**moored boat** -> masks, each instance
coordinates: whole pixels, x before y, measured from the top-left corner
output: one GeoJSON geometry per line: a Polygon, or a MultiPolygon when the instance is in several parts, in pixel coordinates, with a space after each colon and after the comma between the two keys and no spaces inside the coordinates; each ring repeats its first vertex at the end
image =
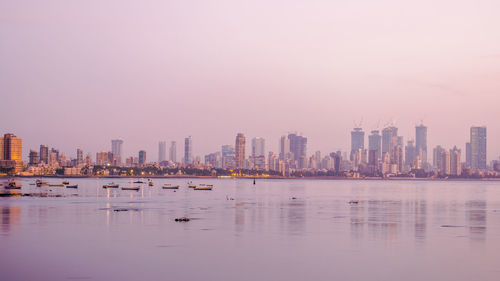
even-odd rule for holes
{"type": "Polygon", "coordinates": [[[132,190],[137,191],[141,188],[138,186],[134,186],[136,187],[123,187],[120,189],[125,190],[132,190]]]}
{"type": "Polygon", "coordinates": [[[153,181],[149,181],[148,185],[150,186],[154,186],[154,185],[153,181]]]}
{"type": "Polygon", "coordinates": [[[194,188],[194,190],[211,190],[213,189],[213,185],[201,184],[199,186],[194,188]]]}
{"type": "Polygon", "coordinates": [[[105,185],[103,185],[103,188],[118,188],[119,186],[119,184],[113,183],[113,182],[105,185]]]}
{"type": "Polygon", "coordinates": [[[179,189],[179,185],[164,184],[162,187],[164,189],[179,189]]]}
{"type": "Polygon", "coordinates": [[[21,189],[21,185],[17,182],[13,180],[9,180],[8,182],[3,184],[4,188],[7,189],[21,189]]]}
{"type": "Polygon", "coordinates": [[[67,185],[66,188],[74,188],[74,189],[78,188],[78,185],[67,185]]]}
{"type": "Polygon", "coordinates": [[[65,185],[63,184],[48,184],[48,186],[53,187],[61,187],[65,185]]]}
{"type": "Polygon", "coordinates": [[[62,184],[67,185],[71,184],[68,182],[70,181],[63,181],[62,184]]]}

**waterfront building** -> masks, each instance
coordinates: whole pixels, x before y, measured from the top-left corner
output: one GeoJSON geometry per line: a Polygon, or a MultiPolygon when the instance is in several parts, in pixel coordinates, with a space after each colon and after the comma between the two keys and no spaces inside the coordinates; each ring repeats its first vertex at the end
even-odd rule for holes
{"type": "Polygon", "coordinates": [[[450,175],[460,176],[462,171],[461,170],[461,150],[459,149],[455,146],[449,153],[450,153],[450,175]]]}
{"type": "Polygon", "coordinates": [[[259,138],[253,138],[251,143],[252,147],[251,158],[251,163],[253,167],[253,169],[260,170],[265,170],[266,165],[265,152],[265,141],[263,138],[257,137],[259,138]]]}
{"type": "Polygon", "coordinates": [[[391,158],[391,163],[395,163],[396,162],[394,158],[395,152],[395,150],[398,144],[398,135],[397,137],[398,130],[396,127],[390,126],[392,127],[387,127],[382,130],[382,153],[384,156],[386,152],[387,153],[389,154],[391,158]]]}
{"type": "Polygon", "coordinates": [[[222,145],[221,150],[222,164],[222,168],[225,169],[233,169],[236,167],[235,162],[235,150],[234,146],[230,145],[222,145]]]}
{"type": "Polygon", "coordinates": [[[78,147],[77,151],[76,164],[78,165],[82,165],[84,161],[83,157],[83,153],[82,149],[79,149],[78,147]]]}
{"type": "Polygon", "coordinates": [[[295,133],[288,134],[289,145],[289,149],[293,166],[292,168],[303,169],[307,168],[307,160],[306,156],[307,152],[307,138],[302,136],[295,133]]]}
{"type": "Polygon", "coordinates": [[[439,145],[433,149],[433,165],[434,169],[439,170],[439,166],[440,168],[442,166],[441,161],[441,155],[444,151],[444,149],[439,145]]]}
{"type": "Polygon", "coordinates": [[[236,168],[239,169],[244,169],[245,167],[245,138],[244,134],[240,133],[238,133],[236,137],[235,144],[235,160],[236,168]]]}
{"type": "Polygon", "coordinates": [[[418,158],[417,155],[417,151],[414,140],[409,140],[405,148],[405,158],[404,162],[405,170],[407,170],[408,171],[417,166],[416,163],[418,158]]]}
{"type": "Polygon", "coordinates": [[[221,152],[214,152],[216,153],[212,153],[205,156],[205,165],[209,166],[213,168],[221,168],[221,152]]]}
{"type": "Polygon", "coordinates": [[[2,152],[0,158],[1,163],[0,164],[1,167],[12,168],[13,172],[17,173],[21,172],[23,168],[22,157],[22,139],[10,133],[6,133],[8,134],[4,134],[3,138],[0,138],[0,147],[2,147],[0,152],[2,152]]]}
{"type": "Polygon", "coordinates": [[[471,166],[472,170],[486,170],[487,166],[486,167],[487,161],[487,132],[486,127],[470,127],[470,132],[471,166]]]}
{"type": "Polygon", "coordinates": [[[30,150],[29,157],[29,165],[38,165],[40,163],[40,159],[38,151],[34,150],[30,150]]]}
{"type": "Polygon", "coordinates": [[[184,155],[184,163],[187,165],[189,165],[193,163],[193,158],[192,153],[193,149],[192,145],[192,138],[193,137],[189,136],[185,138],[184,155]]]}
{"type": "Polygon", "coordinates": [[[146,151],[144,150],[140,150],[138,154],[138,164],[143,165],[147,164],[146,163],[146,151]]]}
{"type": "Polygon", "coordinates": [[[471,167],[472,158],[471,155],[471,146],[470,142],[467,142],[466,145],[466,167],[469,168],[471,167]]]}
{"type": "Polygon", "coordinates": [[[290,142],[288,136],[282,136],[280,139],[280,148],[279,159],[282,160],[287,160],[290,156],[290,142]]]}
{"type": "Polygon", "coordinates": [[[425,168],[426,167],[428,162],[427,159],[427,127],[422,124],[420,125],[415,127],[416,131],[415,154],[415,156],[419,158],[421,162],[421,166],[425,168]]]}
{"type": "Polygon", "coordinates": [[[166,157],[166,141],[160,141],[158,145],[158,163],[160,163],[167,160],[166,157]]]}
{"type": "Polygon", "coordinates": [[[169,150],[169,160],[174,163],[177,163],[177,154],[176,145],[176,141],[172,141],[169,150]]]}
{"type": "Polygon", "coordinates": [[[40,158],[40,162],[43,163],[48,164],[48,156],[49,150],[48,146],[42,145],[40,145],[40,153],[39,151],[40,158]]]}
{"type": "Polygon", "coordinates": [[[354,128],[352,132],[351,130],[351,151],[358,151],[359,149],[363,150],[364,148],[364,138],[365,134],[362,128],[354,128]]]}
{"type": "MultiPolygon", "coordinates": [[[[110,165],[113,163],[114,157],[112,152],[97,152],[96,155],[96,165],[101,166],[110,165]]],[[[50,155],[54,154],[52,152],[49,156],[49,158],[53,158],[50,155]]],[[[50,160],[48,161],[52,163],[52,160],[50,160]]]]}
{"type": "Polygon", "coordinates": [[[267,160],[268,162],[267,169],[271,171],[279,171],[279,155],[278,155],[275,153],[270,151],[268,154],[268,158],[267,160]]]}
{"type": "Polygon", "coordinates": [[[119,139],[115,139],[111,141],[111,152],[113,155],[113,161],[110,162],[115,162],[117,166],[121,165],[122,161],[122,156],[123,158],[122,152],[123,140],[119,139]]]}
{"type": "Polygon", "coordinates": [[[374,163],[374,164],[378,163],[378,159],[381,159],[382,153],[382,146],[381,136],[379,130],[373,130],[368,138],[369,140],[369,145],[368,143],[369,148],[369,152],[372,156],[373,157],[369,159],[369,163],[374,163]],[[371,154],[370,151],[374,151],[375,152],[371,152],[371,154]]]}

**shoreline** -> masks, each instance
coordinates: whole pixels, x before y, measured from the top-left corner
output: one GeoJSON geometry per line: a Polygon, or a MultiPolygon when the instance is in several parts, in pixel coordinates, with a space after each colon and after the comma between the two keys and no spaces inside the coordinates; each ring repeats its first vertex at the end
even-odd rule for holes
{"type": "Polygon", "coordinates": [[[253,177],[251,176],[235,176],[237,177],[229,176],[196,176],[186,175],[178,176],[180,175],[164,176],[90,176],[78,176],[56,175],[50,175],[46,176],[0,176],[0,178],[55,178],[63,179],[67,178],[82,179],[88,178],[89,179],[131,179],[137,178],[166,179],[239,179],[249,179],[251,180],[256,179],[263,180],[261,179],[280,180],[333,180],[370,181],[480,181],[493,182],[500,181],[500,178],[423,178],[401,177],[390,177],[386,178],[378,177],[361,177],[357,178],[349,177],[325,176],[309,177],[293,177],[271,176],[264,177],[258,176],[253,177]]]}

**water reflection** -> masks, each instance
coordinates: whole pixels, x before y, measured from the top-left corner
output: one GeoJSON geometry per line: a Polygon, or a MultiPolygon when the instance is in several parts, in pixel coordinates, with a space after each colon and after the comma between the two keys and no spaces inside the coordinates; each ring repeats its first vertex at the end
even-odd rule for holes
{"type": "Polygon", "coordinates": [[[371,237],[387,241],[392,241],[396,239],[398,232],[398,228],[401,222],[402,208],[402,202],[398,200],[369,200],[368,203],[368,230],[371,236],[371,237]]]}
{"type": "Polygon", "coordinates": [[[466,201],[465,208],[466,208],[465,212],[466,224],[468,228],[470,238],[474,241],[484,242],[486,237],[487,223],[487,205],[486,201],[482,200],[472,200],[466,201]]]}
{"type": "Polygon", "coordinates": [[[422,242],[425,240],[426,232],[427,206],[427,202],[424,200],[416,200],[414,206],[415,219],[414,226],[414,230],[415,238],[417,242],[422,242]]]}
{"type": "Polygon", "coordinates": [[[10,233],[11,227],[19,224],[20,220],[21,209],[19,207],[5,206],[1,208],[1,225],[2,233],[3,235],[7,235],[10,233]]]}

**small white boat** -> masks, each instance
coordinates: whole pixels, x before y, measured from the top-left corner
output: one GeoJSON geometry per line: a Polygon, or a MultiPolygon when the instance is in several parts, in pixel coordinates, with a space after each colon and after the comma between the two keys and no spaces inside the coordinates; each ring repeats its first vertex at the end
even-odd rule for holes
{"type": "Polygon", "coordinates": [[[179,189],[179,185],[164,184],[162,187],[164,189],[179,189]]]}
{"type": "Polygon", "coordinates": [[[213,189],[213,185],[201,184],[199,186],[194,188],[194,190],[211,190],[213,189]]]}
{"type": "Polygon", "coordinates": [[[119,184],[113,183],[113,182],[105,185],[103,185],[103,188],[118,188],[119,186],[119,184]]]}

